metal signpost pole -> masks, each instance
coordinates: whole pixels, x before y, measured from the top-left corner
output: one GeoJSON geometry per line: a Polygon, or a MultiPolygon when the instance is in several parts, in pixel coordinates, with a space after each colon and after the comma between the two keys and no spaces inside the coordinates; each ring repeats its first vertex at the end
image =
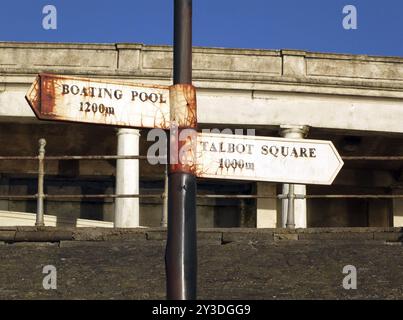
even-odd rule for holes
{"type": "MultiPolygon", "coordinates": [[[[196,299],[197,267],[196,224],[196,176],[189,168],[180,163],[173,165],[171,162],[169,167],[168,208],[168,232],[166,254],[167,298],[177,300],[191,300],[196,299]]],[[[192,81],[192,0],[174,0],[174,85],[191,85],[192,81]]],[[[178,137],[184,128],[179,125],[178,132],[178,137]]],[[[169,135],[173,135],[173,129],[169,135]]]]}

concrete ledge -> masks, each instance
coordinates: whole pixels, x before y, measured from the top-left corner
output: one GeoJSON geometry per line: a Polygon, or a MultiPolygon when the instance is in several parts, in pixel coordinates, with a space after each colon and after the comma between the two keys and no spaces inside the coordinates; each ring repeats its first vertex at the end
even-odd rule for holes
{"type": "Polygon", "coordinates": [[[228,229],[224,230],[222,237],[222,244],[233,242],[248,242],[271,243],[274,241],[273,234],[273,229],[241,229],[236,228],[232,229],[228,229]]]}
{"type": "Polygon", "coordinates": [[[15,241],[15,237],[16,231],[1,230],[0,233],[0,241],[4,241],[9,242],[15,241]]]}
{"type": "Polygon", "coordinates": [[[276,229],[276,232],[280,232],[282,231],[288,233],[290,230],[290,232],[303,233],[365,233],[372,232],[376,233],[383,232],[403,232],[403,228],[399,227],[388,227],[390,228],[384,227],[347,227],[335,228],[331,227],[333,228],[315,228],[297,229],[293,230],[283,229],[276,229]]]}
{"type": "MultiPolygon", "coordinates": [[[[209,229],[207,230],[199,230],[198,234],[197,235],[197,239],[198,243],[209,244],[222,244],[222,239],[223,233],[220,231],[211,231],[214,229],[209,229]]],[[[166,229],[161,229],[159,230],[150,230],[145,233],[146,235],[146,239],[149,240],[153,240],[166,241],[167,239],[167,233],[166,229]]]]}
{"type": "Polygon", "coordinates": [[[223,233],[219,231],[199,231],[197,237],[198,244],[220,244],[220,246],[223,242],[223,233]]]}
{"type": "Polygon", "coordinates": [[[381,233],[374,233],[374,239],[377,240],[389,241],[398,242],[403,242],[403,232],[385,232],[381,233]]]}
{"type": "Polygon", "coordinates": [[[16,231],[15,234],[14,242],[59,242],[63,240],[73,240],[73,234],[71,231],[57,230],[52,231],[16,231]]]}
{"type": "Polygon", "coordinates": [[[17,229],[17,227],[10,227],[4,226],[0,226],[0,232],[5,231],[16,231],[17,229]]]}
{"type": "Polygon", "coordinates": [[[274,235],[274,239],[275,241],[290,240],[299,240],[299,238],[298,234],[294,233],[275,233],[274,235]]]}
{"type": "Polygon", "coordinates": [[[360,233],[356,232],[358,233],[312,233],[300,234],[298,235],[298,239],[305,240],[315,239],[320,240],[348,240],[352,239],[363,240],[373,240],[375,235],[371,232],[367,233],[367,232],[360,233]]]}
{"type": "Polygon", "coordinates": [[[34,248],[45,247],[57,247],[59,246],[59,242],[51,241],[40,241],[36,242],[30,241],[23,241],[19,242],[7,243],[8,245],[20,247],[30,247],[34,248]]]}
{"type": "Polygon", "coordinates": [[[166,230],[151,230],[146,232],[146,239],[149,240],[167,240],[167,234],[166,230]]]}
{"type": "Polygon", "coordinates": [[[81,228],[76,230],[73,234],[73,240],[86,241],[101,241],[118,240],[116,239],[123,240],[127,240],[146,239],[145,230],[148,229],[140,228],[127,229],[125,228],[116,228],[112,229],[106,228],[81,228]]]}
{"type": "MultiPolygon", "coordinates": [[[[255,242],[262,244],[285,241],[313,241],[332,240],[379,242],[403,242],[403,232],[402,228],[319,228],[297,229],[293,230],[287,229],[265,229],[243,228],[219,228],[215,229],[198,229],[198,242],[201,244],[224,244],[234,242],[244,243],[255,242]]],[[[22,227],[10,228],[0,228],[0,242],[14,243],[15,242],[49,242],[94,241],[137,241],[146,240],[167,241],[167,233],[166,228],[144,228],[122,229],[100,228],[67,228],[45,227],[22,227]]]]}
{"type": "Polygon", "coordinates": [[[143,244],[147,241],[144,237],[140,239],[123,239],[125,240],[119,239],[120,240],[115,239],[103,241],[82,240],[78,241],[60,241],[60,243],[51,243],[57,245],[60,248],[78,248],[82,247],[99,248],[123,246],[131,247],[143,244]]]}

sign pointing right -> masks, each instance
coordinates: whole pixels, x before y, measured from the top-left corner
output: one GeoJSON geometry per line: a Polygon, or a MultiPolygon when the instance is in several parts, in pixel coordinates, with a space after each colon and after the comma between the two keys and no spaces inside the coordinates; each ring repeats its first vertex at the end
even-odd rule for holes
{"type": "Polygon", "coordinates": [[[266,181],[302,184],[317,184],[330,185],[333,181],[343,165],[342,160],[331,141],[292,139],[221,134],[202,133],[197,135],[197,176],[203,178],[266,181]]]}

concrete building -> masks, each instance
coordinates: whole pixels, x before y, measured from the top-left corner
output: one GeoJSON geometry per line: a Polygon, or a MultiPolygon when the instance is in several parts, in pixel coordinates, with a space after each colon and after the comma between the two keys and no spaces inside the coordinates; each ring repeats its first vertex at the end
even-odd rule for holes
{"type": "MultiPolygon", "coordinates": [[[[199,128],[255,129],[256,135],[292,137],[331,140],[342,156],[403,156],[403,58],[319,53],[289,50],[251,50],[204,48],[194,48],[193,65],[194,84],[198,89],[198,116],[199,128]]],[[[2,42],[0,46],[0,156],[37,155],[39,138],[47,139],[46,155],[86,155],[147,154],[147,149],[153,142],[147,141],[148,130],[120,129],[84,124],[45,122],[37,120],[24,98],[36,75],[41,72],[118,80],[136,83],[171,85],[172,79],[172,48],[167,46],[149,46],[138,44],[88,44],[14,43],[2,42]]],[[[45,193],[51,194],[158,193],[162,193],[164,186],[164,165],[152,166],[145,161],[129,160],[111,161],[61,160],[46,162],[45,193]]],[[[403,226],[403,199],[340,198],[296,200],[296,227],[307,227],[403,226]]],[[[113,221],[118,227],[159,226],[162,219],[162,199],[154,198],[141,199],[45,200],[45,212],[54,225],[77,224],[77,218],[84,225],[112,226],[113,221]]],[[[363,161],[347,161],[332,186],[296,186],[296,194],[371,194],[386,195],[403,194],[403,161],[363,161]]],[[[264,199],[215,199],[199,198],[198,203],[198,226],[203,227],[275,227],[284,225],[282,212],[285,207],[280,200],[264,199]]],[[[5,161],[0,161],[0,195],[15,195],[36,194],[37,163],[33,161],[5,161]]],[[[273,195],[287,192],[287,187],[277,183],[206,180],[199,179],[198,194],[244,194],[273,195]]],[[[31,224],[36,207],[35,200],[14,200],[3,198],[0,202],[0,224],[31,224]]]]}

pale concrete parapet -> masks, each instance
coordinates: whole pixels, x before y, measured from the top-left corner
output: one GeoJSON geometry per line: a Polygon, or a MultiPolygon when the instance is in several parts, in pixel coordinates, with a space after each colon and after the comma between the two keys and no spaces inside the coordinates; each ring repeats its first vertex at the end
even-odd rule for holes
{"type": "Polygon", "coordinates": [[[121,43],[123,44],[116,44],[116,48],[118,52],[117,58],[118,56],[117,67],[118,69],[124,71],[131,71],[140,70],[141,54],[142,44],[127,44],[121,43]]]}
{"type": "MultiPolygon", "coordinates": [[[[393,57],[321,53],[298,50],[261,50],[193,47],[193,65],[195,81],[206,79],[235,79],[240,83],[249,83],[256,80],[266,80],[270,79],[275,82],[285,82],[289,84],[295,82],[301,82],[301,78],[305,78],[304,83],[328,84],[339,85],[343,83],[348,87],[374,87],[378,89],[387,88],[403,88],[403,57],[393,57]]],[[[58,72],[62,71],[73,74],[79,74],[126,77],[134,72],[137,77],[151,76],[171,79],[173,54],[171,46],[154,46],[135,43],[100,44],[72,43],[44,43],[0,42],[0,74],[7,75],[17,74],[21,75],[34,74],[40,71],[58,72]]]]}
{"type": "Polygon", "coordinates": [[[306,55],[304,51],[294,50],[282,50],[281,53],[282,53],[283,61],[283,75],[285,76],[298,77],[305,77],[306,75],[306,62],[305,55],[306,55]]]}
{"type": "MultiPolygon", "coordinates": [[[[329,129],[403,133],[403,58],[320,53],[297,50],[260,50],[193,47],[193,79],[198,91],[198,120],[199,124],[250,125],[256,127],[276,126],[286,123],[329,129]],[[218,104],[223,112],[217,111],[218,104]],[[226,112],[234,109],[238,112],[226,112]]],[[[27,106],[24,96],[37,73],[43,72],[120,80],[128,82],[168,85],[172,83],[172,46],[152,46],[134,43],[108,44],[26,43],[0,42],[0,117],[34,121],[34,114],[27,106]]]]}
{"type": "Polygon", "coordinates": [[[24,43],[2,42],[0,45],[0,68],[15,69],[19,73],[25,69],[35,69],[50,70],[56,68],[62,68],[71,70],[84,68],[88,70],[111,69],[116,69],[117,53],[116,48],[114,44],[108,45],[104,44],[100,45],[87,44],[45,43],[24,43]]]}

